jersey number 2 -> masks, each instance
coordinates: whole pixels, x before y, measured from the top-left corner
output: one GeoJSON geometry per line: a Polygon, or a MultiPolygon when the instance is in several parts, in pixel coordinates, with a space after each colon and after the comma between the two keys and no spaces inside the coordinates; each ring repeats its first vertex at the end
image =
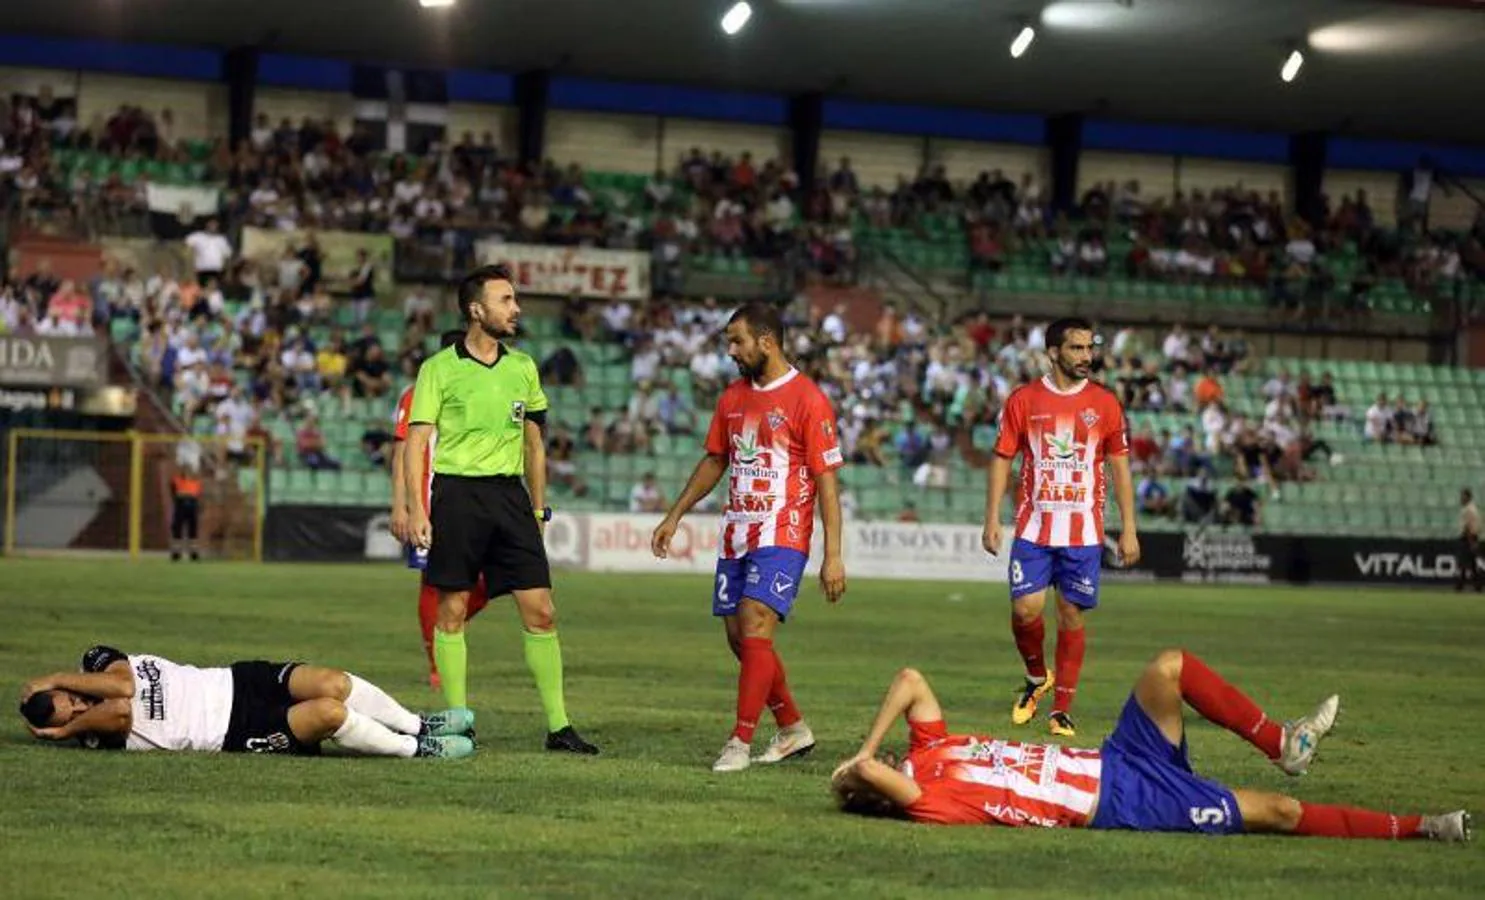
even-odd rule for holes
{"type": "Polygon", "coordinates": [[[718,599],[725,603],[728,599],[727,595],[728,583],[728,579],[726,574],[717,574],[717,585],[716,589],[718,599]]]}

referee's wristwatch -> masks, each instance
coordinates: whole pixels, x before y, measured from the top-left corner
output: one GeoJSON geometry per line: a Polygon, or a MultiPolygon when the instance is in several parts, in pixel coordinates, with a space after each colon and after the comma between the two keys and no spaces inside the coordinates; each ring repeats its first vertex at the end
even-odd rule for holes
{"type": "Polygon", "coordinates": [[[544,523],[548,523],[552,520],[553,514],[552,506],[545,506],[538,510],[533,510],[536,520],[544,523]]]}

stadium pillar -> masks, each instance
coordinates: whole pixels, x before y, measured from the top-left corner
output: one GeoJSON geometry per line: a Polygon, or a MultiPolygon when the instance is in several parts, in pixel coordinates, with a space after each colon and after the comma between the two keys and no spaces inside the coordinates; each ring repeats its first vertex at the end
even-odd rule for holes
{"type": "Polygon", "coordinates": [[[1077,189],[1083,118],[1080,114],[1069,113],[1048,117],[1046,124],[1046,145],[1049,149],[1051,182],[1050,186],[1051,208],[1057,212],[1071,212],[1077,204],[1077,189]]]}
{"type": "Polygon", "coordinates": [[[235,147],[239,142],[251,138],[255,88],[259,55],[257,47],[240,46],[228,50],[224,57],[223,78],[227,85],[229,110],[229,146],[235,147]]]}
{"type": "Polygon", "coordinates": [[[522,163],[540,163],[544,157],[544,129],[548,108],[548,99],[550,83],[550,72],[546,70],[530,70],[518,74],[514,81],[514,92],[518,113],[518,156],[522,163]]]}
{"type": "Polygon", "coordinates": [[[1328,136],[1322,132],[1304,132],[1291,135],[1289,145],[1291,192],[1296,211],[1306,221],[1317,226],[1321,223],[1324,213],[1321,200],[1323,179],[1327,156],[1328,136]]]}
{"type": "Polygon", "coordinates": [[[823,129],[823,94],[815,92],[792,96],[789,103],[789,124],[791,140],[793,167],[800,180],[800,197],[808,197],[812,193],[819,164],[819,149],[821,133],[823,129]]]}

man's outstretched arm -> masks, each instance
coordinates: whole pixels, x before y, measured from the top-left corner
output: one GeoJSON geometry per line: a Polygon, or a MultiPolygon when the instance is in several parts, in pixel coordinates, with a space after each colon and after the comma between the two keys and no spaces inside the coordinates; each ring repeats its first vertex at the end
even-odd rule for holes
{"type": "Polygon", "coordinates": [[[856,759],[871,758],[876,755],[885,736],[900,716],[904,716],[911,722],[927,722],[942,721],[943,717],[941,707],[923,675],[915,669],[905,667],[896,676],[881,704],[868,734],[856,755],[856,759]]]}

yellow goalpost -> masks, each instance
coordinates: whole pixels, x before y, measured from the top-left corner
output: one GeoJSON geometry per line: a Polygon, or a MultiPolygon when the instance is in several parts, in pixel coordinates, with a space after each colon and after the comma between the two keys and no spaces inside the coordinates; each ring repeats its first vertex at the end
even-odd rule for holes
{"type": "Polygon", "coordinates": [[[127,555],[130,559],[169,551],[172,508],[171,479],[178,474],[193,475],[201,484],[199,547],[206,558],[261,561],[266,503],[267,449],[262,438],[249,438],[29,428],[14,428],[8,432],[4,494],[4,551],[5,555],[83,553],[127,555]]]}

